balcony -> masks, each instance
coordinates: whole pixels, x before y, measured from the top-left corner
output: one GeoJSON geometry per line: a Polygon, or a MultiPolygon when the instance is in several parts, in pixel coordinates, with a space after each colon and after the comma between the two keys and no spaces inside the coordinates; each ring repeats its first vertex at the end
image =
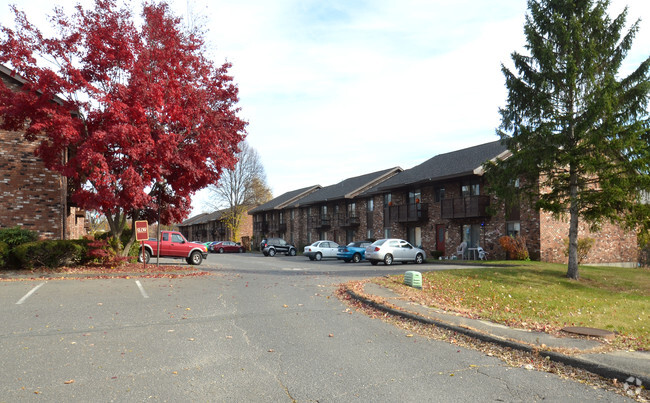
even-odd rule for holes
{"type": "Polygon", "coordinates": [[[342,228],[349,227],[356,227],[360,226],[360,217],[355,213],[352,213],[348,214],[339,214],[338,217],[338,226],[342,228]]]}
{"type": "Polygon", "coordinates": [[[276,232],[283,233],[287,231],[287,223],[271,223],[269,226],[269,231],[272,232],[276,232]]]}
{"type": "Polygon", "coordinates": [[[329,216],[325,216],[321,217],[317,216],[312,216],[314,217],[309,217],[308,224],[309,228],[326,230],[327,229],[331,228],[331,220],[329,216]]]}
{"type": "Polygon", "coordinates": [[[267,221],[263,221],[259,222],[254,222],[253,224],[253,228],[254,232],[261,233],[265,233],[269,232],[269,222],[267,221]]]}
{"type": "Polygon", "coordinates": [[[473,218],[487,217],[487,208],[490,204],[490,200],[489,196],[468,196],[468,197],[445,199],[441,200],[441,219],[473,218]]]}
{"type": "Polygon", "coordinates": [[[389,222],[410,223],[415,223],[425,221],[428,219],[428,203],[413,203],[415,204],[410,204],[394,206],[389,206],[384,209],[384,215],[385,219],[388,218],[389,222]]]}

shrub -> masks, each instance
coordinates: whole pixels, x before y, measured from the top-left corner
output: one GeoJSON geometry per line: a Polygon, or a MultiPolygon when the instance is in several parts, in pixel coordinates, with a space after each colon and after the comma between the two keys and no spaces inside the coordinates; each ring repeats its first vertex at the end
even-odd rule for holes
{"type": "Polygon", "coordinates": [[[0,242],[3,242],[11,249],[22,244],[35,241],[38,239],[38,235],[36,232],[32,231],[17,226],[10,228],[0,229],[0,242]]]}
{"type": "Polygon", "coordinates": [[[525,237],[521,236],[504,236],[499,239],[499,243],[503,249],[507,252],[509,259],[516,260],[530,260],[529,254],[527,248],[526,241],[525,237]]]}
{"type": "Polygon", "coordinates": [[[31,269],[37,267],[42,267],[53,268],[70,265],[74,265],[82,261],[84,254],[84,247],[80,241],[58,240],[46,240],[40,241],[25,243],[13,248],[11,252],[17,264],[21,268],[31,269]]]}
{"type": "Polygon", "coordinates": [[[429,252],[432,259],[439,260],[439,258],[443,256],[443,251],[433,250],[429,252]]]}
{"type": "Polygon", "coordinates": [[[5,265],[9,251],[9,249],[8,245],[4,242],[0,242],[0,267],[2,267],[5,265]]]}
{"type": "MultiPolygon", "coordinates": [[[[586,259],[596,240],[592,238],[579,238],[577,247],[578,257],[578,264],[582,263],[584,259],[586,259]]],[[[565,237],[564,242],[565,248],[564,252],[565,256],[569,257],[569,239],[565,237]]]]}

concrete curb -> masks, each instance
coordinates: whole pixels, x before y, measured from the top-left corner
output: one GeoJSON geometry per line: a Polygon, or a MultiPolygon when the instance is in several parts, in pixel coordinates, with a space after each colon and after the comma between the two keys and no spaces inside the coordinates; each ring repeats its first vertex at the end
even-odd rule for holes
{"type": "Polygon", "coordinates": [[[353,290],[346,289],[346,292],[351,298],[380,310],[391,314],[456,332],[470,337],[502,346],[530,353],[536,352],[545,357],[549,357],[550,360],[574,367],[582,369],[609,379],[615,379],[622,382],[631,377],[637,378],[645,385],[650,385],[650,378],[640,375],[636,375],[624,372],[616,368],[609,366],[591,362],[578,358],[555,352],[534,348],[528,345],[488,334],[474,331],[470,329],[454,325],[426,317],[392,308],[357,294],[353,290]]]}

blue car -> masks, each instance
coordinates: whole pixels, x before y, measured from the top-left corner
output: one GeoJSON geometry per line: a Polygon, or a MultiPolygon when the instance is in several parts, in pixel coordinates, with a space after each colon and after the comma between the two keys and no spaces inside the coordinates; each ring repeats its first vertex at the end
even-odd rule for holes
{"type": "Polygon", "coordinates": [[[351,262],[357,263],[365,259],[365,248],[373,243],[369,241],[355,241],[357,242],[352,242],[346,246],[338,246],[337,259],[342,260],[346,262],[351,262]]]}

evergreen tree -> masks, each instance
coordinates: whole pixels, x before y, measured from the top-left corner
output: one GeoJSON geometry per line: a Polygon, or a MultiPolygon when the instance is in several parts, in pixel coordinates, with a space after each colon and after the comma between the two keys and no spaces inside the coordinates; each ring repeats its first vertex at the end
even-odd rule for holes
{"type": "Polygon", "coordinates": [[[497,132],[512,154],[509,158],[488,166],[492,191],[508,201],[520,194],[528,195],[537,208],[553,213],[557,217],[569,217],[569,256],[567,278],[579,279],[577,247],[579,219],[584,219],[594,230],[605,220],[648,228],[649,217],[639,205],[641,189],[650,189],[650,121],[647,108],[650,89],[650,56],[627,77],[619,77],[619,69],[629,50],[639,26],[638,19],[623,36],[628,8],[612,20],[607,13],[609,1],[575,0],[529,0],[524,30],[528,55],[512,53],[515,72],[502,65],[508,91],[507,106],[500,110],[501,124],[497,132]]]}

